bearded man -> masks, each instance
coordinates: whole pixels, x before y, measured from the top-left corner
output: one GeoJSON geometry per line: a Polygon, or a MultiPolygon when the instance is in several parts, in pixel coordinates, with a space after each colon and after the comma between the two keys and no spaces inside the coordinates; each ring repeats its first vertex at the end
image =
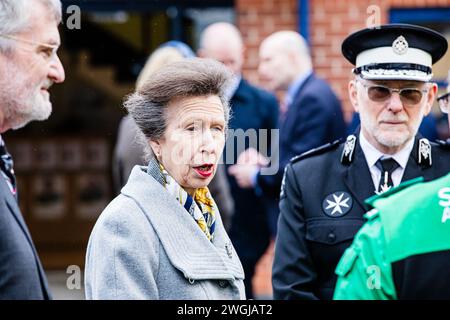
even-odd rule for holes
{"type": "MultiPolygon", "coordinates": [[[[0,0],[0,134],[9,130],[21,128],[31,121],[47,119],[52,111],[52,105],[49,99],[49,89],[53,83],[63,82],[65,77],[63,66],[56,53],[60,43],[58,28],[62,13],[60,0],[0,0]]],[[[0,299],[30,299],[37,300],[50,298],[47,281],[29,232],[17,203],[17,191],[12,159],[0,135],[0,276],[0,299]]]]}

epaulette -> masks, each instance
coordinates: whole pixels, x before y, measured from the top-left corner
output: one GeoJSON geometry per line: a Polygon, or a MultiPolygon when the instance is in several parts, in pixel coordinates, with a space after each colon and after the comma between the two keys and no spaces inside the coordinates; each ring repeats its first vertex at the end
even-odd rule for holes
{"type": "Polygon", "coordinates": [[[417,160],[419,165],[423,167],[431,167],[432,165],[432,145],[429,140],[425,138],[421,138],[418,142],[418,156],[417,160]]]}
{"type": "Polygon", "coordinates": [[[290,163],[292,164],[306,158],[313,156],[322,154],[330,150],[337,148],[343,141],[342,139],[339,139],[332,142],[310,150],[301,154],[291,158],[290,163]]]}
{"type": "Polygon", "coordinates": [[[435,142],[441,147],[445,149],[450,149],[450,139],[445,140],[447,141],[441,140],[436,140],[435,142]]]}
{"type": "Polygon", "coordinates": [[[424,181],[424,177],[418,177],[404,182],[399,185],[388,190],[380,194],[372,196],[365,201],[369,208],[373,208],[373,205],[375,201],[382,198],[386,198],[407,188],[413,185],[424,181]]]}
{"type": "Polygon", "coordinates": [[[354,156],[354,152],[356,148],[357,138],[355,135],[349,135],[346,139],[342,153],[341,158],[341,163],[345,165],[349,165],[353,162],[354,156]]]}

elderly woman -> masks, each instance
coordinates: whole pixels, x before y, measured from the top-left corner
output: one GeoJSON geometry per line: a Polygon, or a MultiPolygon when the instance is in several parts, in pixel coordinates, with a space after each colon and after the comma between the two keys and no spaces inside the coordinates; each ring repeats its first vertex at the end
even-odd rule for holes
{"type": "MultiPolygon", "coordinates": [[[[130,114],[127,114],[120,122],[117,138],[117,143],[114,149],[112,165],[115,194],[120,193],[121,188],[125,185],[132,170],[135,165],[143,165],[145,157],[144,146],[136,141],[136,136],[140,131],[130,114]]],[[[160,45],[149,57],[136,82],[136,88],[139,89],[153,73],[165,65],[178,61],[195,57],[194,53],[189,46],[182,42],[171,40],[160,45]]],[[[227,230],[229,227],[232,214],[233,216],[234,205],[226,175],[224,165],[217,167],[216,173],[209,186],[210,191],[213,196],[220,211],[222,219],[227,230]]]]}
{"type": "Polygon", "coordinates": [[[157,71],[125,102],[125,106],[136,122],[145,139],[149,157],[148,166],[135,166],[121,194],[112,201],[102,213],[93,230],[88,244],[85,274],[86,298],[91,299],[244,299],[243,269],[223,225],[216,205],[207,187],[214,175],[224,146],[229,110],[224,94],[230,76],[227,70],[219,63],[209,60],[194,58],[167,65],[157,71]]]}

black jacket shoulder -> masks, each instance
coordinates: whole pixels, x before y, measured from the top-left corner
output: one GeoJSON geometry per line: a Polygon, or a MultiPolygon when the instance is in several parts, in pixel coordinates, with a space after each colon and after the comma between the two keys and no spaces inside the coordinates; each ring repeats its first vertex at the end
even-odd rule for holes
{"type": "Polygon", "coordinates": [[[310,150],[299,155],[294,157],[290,160],[290,164],[293,165],[301,161],[306,161],[308,160],[306,159],[311,159],[307,161],[312,161],[317,157],[325,157],[329,155],[330,153],[334,154],[338,149],[338,148],[344,141],[343,139],[339,139],[316,148],[310,150]]]}

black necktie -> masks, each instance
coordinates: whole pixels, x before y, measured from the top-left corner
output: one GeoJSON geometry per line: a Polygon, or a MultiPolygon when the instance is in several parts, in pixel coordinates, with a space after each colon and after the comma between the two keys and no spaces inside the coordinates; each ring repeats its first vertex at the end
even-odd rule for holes
{"type": "Polygon", "coordinates": [[[381,158],[376,162],[376,166],[380,169],[381,173],[381,176],[378,188],[378,192],[381,193],[390,189],[394,185],[392,179],[392,174],[399,166],[399,164],[392,158],[381,160],[381,158]]]}
{"type": "Polygon", "coordinates": [[[16,195],[16,181],[13,168],[13,161],[11,156],[7,151],[6,147],[2,138],[0,136],[0,168],[4,174],[10,188],[11,192],[15,195],[16,195]]]}

